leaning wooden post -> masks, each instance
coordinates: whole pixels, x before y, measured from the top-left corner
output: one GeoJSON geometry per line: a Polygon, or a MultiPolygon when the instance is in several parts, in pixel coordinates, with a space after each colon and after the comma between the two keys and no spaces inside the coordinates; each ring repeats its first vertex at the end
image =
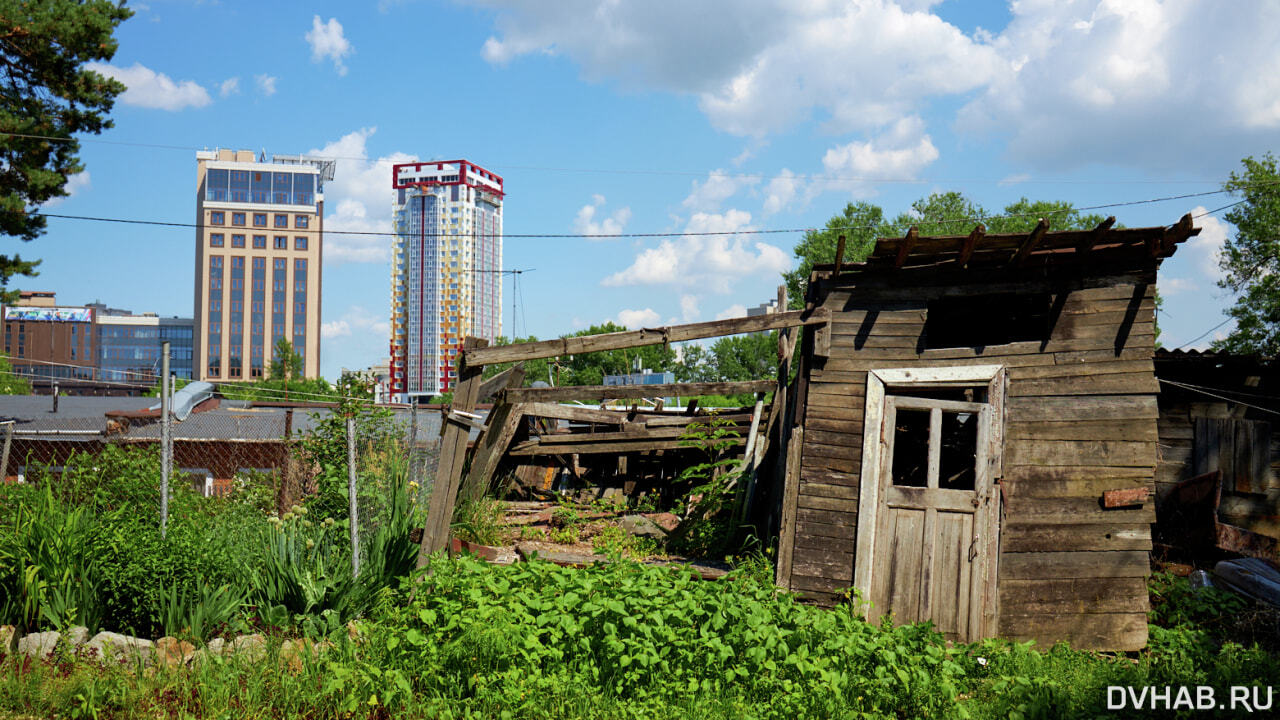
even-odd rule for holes
{"type": "Polygon", "coordinates": [[[161,534],[163,540],[166,536],[169,494],[169,481],[172,463],[171,395],[170,358],[170,343],[165,340],[162,344],[161,412],[161,463],[160,496],[161,534]]]}
{"type": "Polygon", "coordinates": [[[10,454],[15,421],[8,421],[3,424],[5,424],[5,436],[2,457],[0,457],[0,482],[4,481],[8,475],[7,471],[10,454]]]}
{"type": "Polygon", "coordinates": [[[488,341],[469,337],[464,340],[464,348],[459,360],[458,379],[450,409],[444,420],[444,432],[440,446],[437,470],[417,561],[418,568],[424,566],[432,552],[445,548],[461,479],[470,427],[462,413],[470,414],[474,409],[482,379],[483,365],[467,365],[471,350],[487,347],[488,341]]]}
{"type": "Polygon", "coordinates": [[[357,497],[356,440],[355,417],[348,416],[346,420],[348,467],[348,485],[350,536],[352,559],[352,571],[353,577],[357,577],[359,573],[358,518],[357,497]]]}

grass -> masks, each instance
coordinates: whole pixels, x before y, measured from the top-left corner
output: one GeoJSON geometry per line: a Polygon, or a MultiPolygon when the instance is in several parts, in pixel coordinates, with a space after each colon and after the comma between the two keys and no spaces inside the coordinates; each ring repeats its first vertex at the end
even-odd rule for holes
{"type": "Polygon", "coordinates": [[[1221,612],[1221,601],[1183,588],[1185,580],[1156,577],[1157,621],[1181,614],[1171,626],[1152,624],[1152,647],[1140,653],[1112,655],[991,640],[971,645],[950,646],[928,626],[868,625],[847,607],[828,610],[805,605],[769,585],[763,562],[750,562],[724,582],[699,581],[688,570],[621,563],[572,570],[541,562],[495,567],[464,556],[434,559],[429,572],[407,582],[358,623],[359,635],[353,642],[344,628],[333,634],[328,652],[292,667],[280,658],[278,635],[263,660],[218,659],[189,668],[102,667],[67,655],[40,662],[11,657],[0,660],[0,715],[118,718],[191,717],[320,717],[667,718],[671,717],[846,718],[881,717],[1068,718],[1104,715],[1107,686],[1210,685],[1225,695],[1227,686],[1273,683],[1280,674],[1280,659],[1260,647],[1242,645],[1194,624],[1221,612]]]}

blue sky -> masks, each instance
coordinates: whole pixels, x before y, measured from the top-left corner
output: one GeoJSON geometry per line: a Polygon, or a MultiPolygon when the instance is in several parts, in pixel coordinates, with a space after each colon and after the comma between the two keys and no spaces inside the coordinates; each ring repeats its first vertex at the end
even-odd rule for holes
{"type": "MultiPolygon", "coordinates": [[[[115,128],[83,144],[86,173],[73,181],[74,195],[45,208],[52,213],[193,223],[196,149],[224,147],[335,156],[338,176],[326,189],[322,372],[368,367],[386,356],[389,239],[332,232],[389,230],[391,162],[464,157],[505,176],[505,229],[509,234],[722,231],[803,228],[822,224],[852,199],[877,203],[891,216],[932,191],[959,190],[992,211],[1024,196],[1093,206],[1217,190],[1242,157],[1276,150],[1280,136],[1280,5],[1259,0],[1228,3],[1154,0],[981,2],[778,0],[699,2],[610,0],[335,3],[194,2],[151,0],[117,31],[121,48],[105,71],[130,86],[114,110],[115,128]]],[[[506,280],[504,326],[507,332],[552,337],[611,319],[634,327],[732,316],[773,297],[800,233],[608,240],[507,238],[504,266],[523,270],[517,294],[506,280]]],[[[14,283],[23,288],[55,290],[64,305],[100,300],[112,306],[189,317],[192,309],[195,230],[54,219],[46,236],[26,246],[5,238],[5,250],[43,259],[40,277],[14,283]]],[[[1167,303],[1161,321],[1165,345],[1178,346],[1220,323],[1230,299],[1216,287],[1216,251],[1233,230],[1216,214],[1196,219],[1204,231],[1166,262],[1159,281],[1167,303]]],[[[1159,225],[1230,203],[1223,194],[1100,210],[1129,226],[1159,225]]]]}

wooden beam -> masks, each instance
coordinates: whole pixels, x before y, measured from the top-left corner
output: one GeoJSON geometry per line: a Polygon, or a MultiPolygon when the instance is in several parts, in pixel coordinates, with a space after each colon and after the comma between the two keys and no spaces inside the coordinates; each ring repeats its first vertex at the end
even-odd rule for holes
{"type": "Polygon", "coordinates": [[[1177,244],[1184,241],[1190,237],[1199,234],[1199,229],[1193,227],[1193,219],[1190,213],[1187,213],[1174,225],[1166,229],[1161,240],[1160,254],[1166,256],[1173,253],[1177,244]]]}
{"type": "Polygon", "coordinates": [[[1115,216],[1110,216],[1096,226],[1085,241],[1081,243],[1077,249],[1077,253],[1088,254],[1101,239],[1103,235],[1110,231],[1116,220],[1115,216]]]}
{"type": "MultiPolygon", "coordinates": [[[[478,438],[467,476],[463,482],[460,493],[464,499],[476,499],[487,491],[491,479],[502,457],[515,434],[524,415],[522,408],[505,402],[494,407],[489,415],[487,425],[478,438]]],[[[519,387],[524,382],[525,372],[522,366],[517,365],[504,377],[508,387],[519,387]]]]}
{"type": "Polygon", "coordinates": [[[898,251],[894,265],[895,269],[901,269],[904,265],[910,253],[914,248],[919,238],[918,228],[912,225],[899,243],[898,251]]]}
{"type": "Polygon", "coordinates": [[[1039,245],[1043,239],[1049,228],[1049,224],[1046,219],[1041,218],[1036,226],[1022,243],[1011,262],[1011,264],[1017,267],[1022,267],[1031,254],[1039,245]]]}
{"type": "Polygon", "coordinates": [[[474,367],[499,363],[619,349],[770,330],[801,325],[823,324],[830,321],[830,311],[822,308],[809,311],[796,311],[664,327],[594,335],[568,337],[542,341],[473,349],[465,352],[462,357],[466,364],[474,367]]]}
{"type": "Polygon", "coordinates": [[[978,224],[964,241],[957,262],[960,267],[965,267],[969,262],[976,246],[985,236],[986,230],[985,225],[978,224]]]}
{"type": "MultiPolygon", "coordinates": [[[[417,560],[417,567],[423,567],[432,553],[445,548],[447,541],[463,467],[469,433],[469,429],[459,423],[449,422],[445,426],[439,452],[437,470],[417,560]]],[[[459,361],[459,381],[455,388],[451,410],[465,412],[473,411],[481,382],[483,367],[467,365],[465,359],[467,352],[484,347],[488,341],[467,336],[464,340],[464,352],[459,361]]]]}
{"type": "MultiPolygon", "coordinates": [[[[699,450],[683,443],[679,438],[618,440],[595,443],[544,443],[532,441],[526,441],[515,444],[508,450],[508,455],[513,456],[609,454],[661,450],[699,450]]],[[[731,445],[743,445],[746,438],[722,438],[719,442],[731,445]]]]}
{"type": "Polygon", "coordinates": [[[650,385],[570,386],[554,388],[510,388],[502,392],[507,401],[527,403],[532,402],[554,402],[571,401],[594,402],[610,399],[626,399],[630,398],[711,395],[729,395],[743,393],[767,392],[774,389],[775,380],[758,380],[757,381],[685,383],[650,385]]]}
{"type": "Polygon", "coordinates": [[[833,277],[840,274],[844,258],[844,254],[846,245],[846,238],[844,234],[840,234],[838,239],[833,273],[833,277]]]}
{"type": "Polygon", "coordinates": [[[487,402],[498,392],[509,385],[508,379],[518,367],[523,377],[523,364],[517,364],[503,371],[484,381],[480,386],[477,396],[476,403],[487,402]]]}
{"type": "Polygon", "coordinates": [[[581,422],[620,425],[628,422],[628,417],[626,411],[619,411],[599,410],[594,408],[569,406],[548,402],[533,402],[524,404],[525,414],[537,417],[567,420],[581,422]]]}

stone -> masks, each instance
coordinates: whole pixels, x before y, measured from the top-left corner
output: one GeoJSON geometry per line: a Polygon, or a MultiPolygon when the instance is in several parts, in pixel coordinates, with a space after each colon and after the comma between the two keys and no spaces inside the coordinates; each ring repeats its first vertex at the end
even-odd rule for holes
{"type": "Polygon", "coordinates": [[[215,638],[207,643],[206,648],[207,652],[214,655],[218,655],[223,654],[226,642],[223,638],[215,638]]]}
{"type": "Polygon", "coordinates": [[[111,661],[116,662],[138,660],[149,663],[154,652],[154,643],[150,640],[128,636],[117,633],[103,631],[97,634],[84,646],[87,650],[96,651],[96,656],[103,661],[111,661]]]}
{"type": "Polygon", "coordinates": [[[645,517],[653,522],[666,531],[670,532],[674,531],[679,524],[680,520],[675,514],[666,512],[660,513],[652,513],[644,514],[645,517]]]}
{"type": "Polygon", "coordinates": [[[319,647],[307,638],[295,640],[285,640],[281,645],[279,653],[279,659],[281,667],[293,673],[300,672],[308,658],[315,659],[319,653],[319,647]]]}
{"type": "Polygon", "coordinates": [[[19,654],[38,659],[42,659],[50,655],[54,652],[61,637],[60,633],[52,631],[28,634],[19,640],[17,650],[19,654]]]}
{"type": "Polygon", "coordinates": [[[260,661],[266,655],[266,639],[260,634],[254,634],[237,637],[231,643],[229,651],[252,662],[260,661]]]}
{"type": "Polygon", "coordinates": [[[619,519],[619,527],[632,535],[660,540],[666,539],[667,531],[648,518],[642,515],[629,515],[619,519]]]}
{"type": "Polygon", "coordinates": [[[194,654],[195,648],[192,643],[167,636],[159,639],[154,643],[159,663],[169,667],[188,664],[194,654]]]}
{"type": "Polygon", "coordinates": [[[78,648],[86,643],[89,638],[89,632],[87,627],[83,626],[75,626],[66,631],[65,638],[73,650],[78,648]]]}
{"type": "Polygon", "coordinates": [[[16,631],[15,627],[11,625],[4,625],[0,627],[0,653],[8,654],[13,651],[16,631]]]}

